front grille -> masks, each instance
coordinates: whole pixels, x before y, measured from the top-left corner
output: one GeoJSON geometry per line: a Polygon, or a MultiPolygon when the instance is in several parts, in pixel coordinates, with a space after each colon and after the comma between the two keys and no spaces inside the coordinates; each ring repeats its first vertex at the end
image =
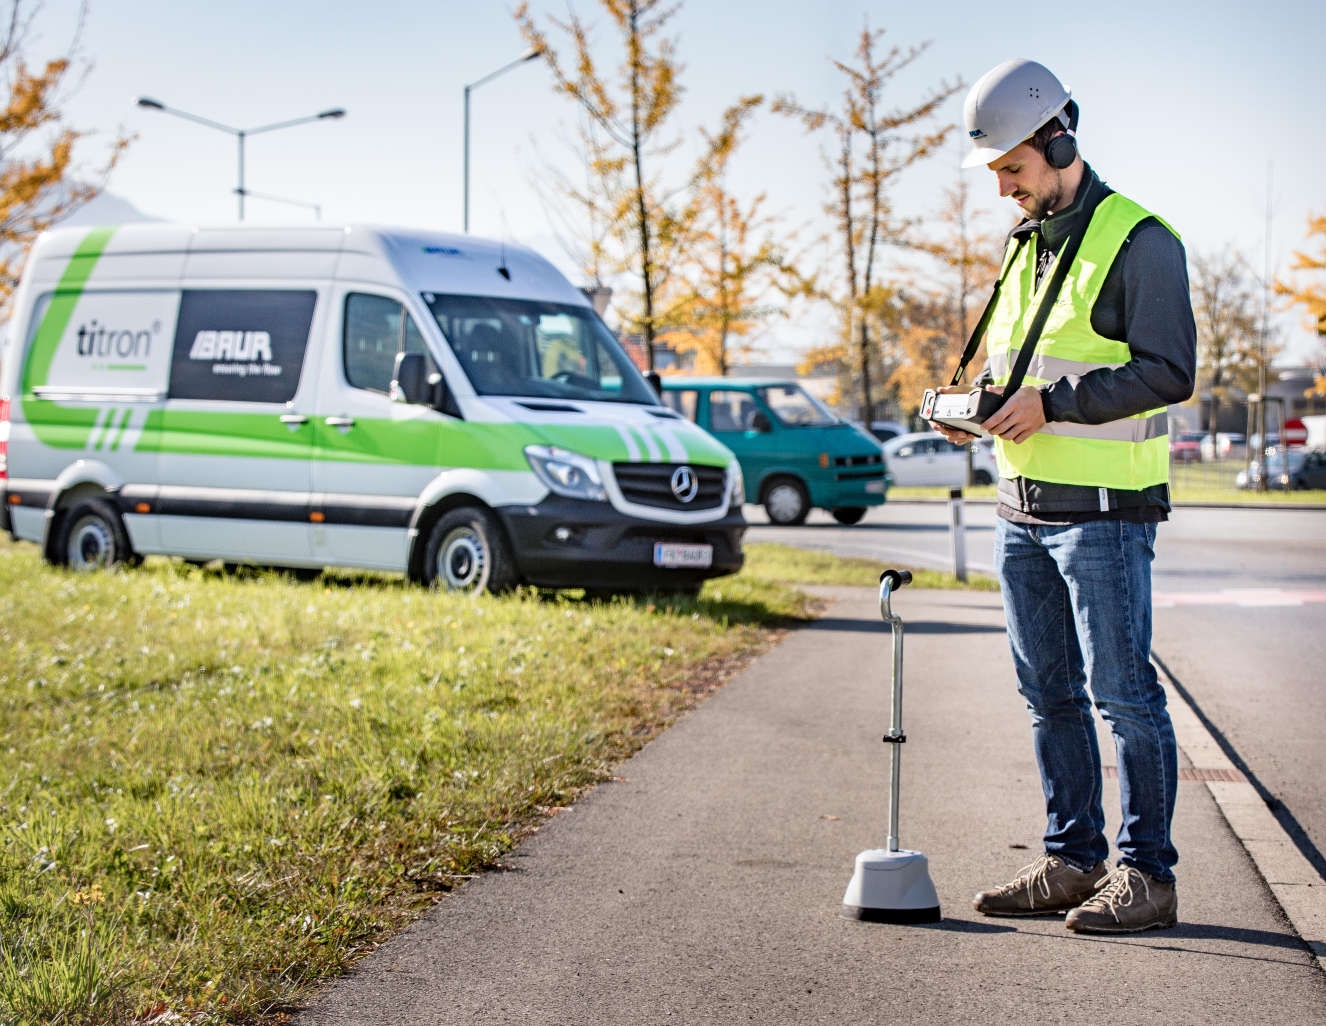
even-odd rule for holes
{"type": "Polygon", "coordinates": [[[884,461],[882,453],[844,457],[835,457],[833,462],[836,467],[865,467],[875,465],[882,465],[884,461]]]}
{"type": "Polygon", "coordinates": [[[846,457],[836,457],[833,462],[836,470],[835,477],[837,481],[847,481],[881,479],[885,476],[884,459],[882,453],[846,457]]]}
{"type": "Polygon", "coordinates": [[[726,474],[722,468],[689,464],[667,463],[615,463],[612,468],[623,496],[631,503],[661,509],[683,511],[696,511],[720,508],[723,504],[726,474]],[[698,489],[694,498],[689,502],[682,502],[672,491],[672,479],[675,471],[682,466],[688,466],[696,477],[698,489]]]}

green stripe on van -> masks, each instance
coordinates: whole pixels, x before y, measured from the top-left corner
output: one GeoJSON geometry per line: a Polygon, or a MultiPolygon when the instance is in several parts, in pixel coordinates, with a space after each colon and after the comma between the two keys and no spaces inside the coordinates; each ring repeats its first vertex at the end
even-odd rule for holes
{"type": "Polygon", "coordinates": [[[42,443],[55,448],[84,448],[100,414],[99,409],[62,406],[52,401],[37,399],[32,393],[33,388],[46,385],[55,353],[96,264],[115,231],[115,226],[90,230],[77,247],[62,275],[35,335],[23,371],[21,392],[24,415],[33,432],[42,443]]]}
{"type": "MultiPolygon", "coordinates": [[[[520,423],[359,418],[347,433],[314,421],[313,459],[335,462],[424,466],[464,466],[485,470],[528,471],[523,449],[528,444],[550,444],[610,462],[628,461],[630,454],[616,426],[532,425],[520,423]]],[[[289,459],[309,458],[310,452],[307,428],[292,430],[274,414],[213,411],[150,410],[137,450],[186,455],[289,459]]],[[[687,459],[697,463],[724,466],[730,461],[725,450],[696,430],[683,434],[687,459]]],[[[664,455],[667,450],[660,440],[656,446],[664,455]]]]}

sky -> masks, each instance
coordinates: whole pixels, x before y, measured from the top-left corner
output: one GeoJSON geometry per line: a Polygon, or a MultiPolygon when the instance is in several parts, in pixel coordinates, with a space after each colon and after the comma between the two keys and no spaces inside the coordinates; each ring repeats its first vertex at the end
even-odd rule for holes
{"type": "MultiPolygon", "coordinates": [[[[742,94],[793,95],[806,107],[837,107],[846,81],[831,61],[851,61],[863,27],[886,30],[881,46],[929,47],[887,86],[886,104],[907,109],[941,83],[969,83],[1011,56],[1040,60],[1059,76],[1082,108],[1078,139],[1085,159],[1113,186],[1172,223],[1192,255],[1241,251],[1258,275],[1286,273],[1294,249],[1305,249],[1308,216],[1326,213],[1326,59],[1326,5],[1316,0],[1270,0],[1256,5],[1228,0],[1118,0],[1114,4],[1013,5],[954,0],[942,3],[870,4],[847,0],[684,0],[668,28],[681,64],[684,99],[672,121],[678,145],[665,172],[679,178],[691,161],[701,127],[713,131],[723,110],[742,94]]],[[[207,5],[168,0],[92,0],[79,45],[92,66],[65,108],[71,125],[90,133],[80,153],[93,162],[118,130],[137,136],[108,183],[109,192],[150,218],[208,224],[235,222],[238,140],[225,132],[135,105],[143,97],[245,131],[342,107],[347,115],[248,136],[244,172],[250,194],[245,220],[264,223],[365,222],[461,231],[463,211],[463,89],[515,60],[525,51],[510,4],[501,0],[403,0],[377,5],[341,0],[237,0],[207,5]]],[[[554,92],[547,67],[536,59],[471,89],[469,225],[473,233],[530,245],[583,284],[540,183],[553,165],[574,172],[575,105],[554,92]]],[[[807,135],[795,122],[761,111],[734,165],[731,186],[748,200],[760,193],[788,231],[807,241],[827,230],[825,140],[807,135]]],[[[931,218],[960,174],[970,176],[974,203],[1003,226],[1017,213],[985,168],[958,171],[965,144],[957,130],[947,151],[906,171],[893,197],[900,213],[931,218]]],[[[74,30],[78,0],[45,0],[28,47],[31,59],[63,52],[74,30]]],[[[619,64],[612,29],[596,0],[530,0],[540,24],[571,9],[597,30],[604,68],[619,64]]],[[[760,345],[770,359],[793,357],[827,327],[806,312],[770,325],[760,345]]],[[[1295,312],[1273,316],[1291,357],[1314,353],[1319,343],[1295,312]]],[[[961,123],[963,88],[945,103],[939,121],[961,123]]],[[[552,47],[570,53],[564,34],[551,31],[552,47]]]]}

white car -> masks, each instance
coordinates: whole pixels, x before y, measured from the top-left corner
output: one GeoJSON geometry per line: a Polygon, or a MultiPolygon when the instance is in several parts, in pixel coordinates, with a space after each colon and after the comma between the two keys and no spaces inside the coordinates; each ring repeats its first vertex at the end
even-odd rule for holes
{"type": "Polygon", "coordinates": [[[883,448],[888,471],[895,486],[930,486],[963,487],[967,482],[968,447],[972,453],[973,477],[976,484],[989,485],[998,479],[998,471],[992,448],[988,440],[977,441],[969,447],[954,445],[937,432],[919,432],[901,435],[884,443],[883,448]]]}

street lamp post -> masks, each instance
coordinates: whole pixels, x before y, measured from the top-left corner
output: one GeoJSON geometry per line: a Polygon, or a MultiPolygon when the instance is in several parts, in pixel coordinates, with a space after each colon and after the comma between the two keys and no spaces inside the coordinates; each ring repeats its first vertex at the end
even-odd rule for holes
{"type": "Polygon", "coordinates": [[[515,60],[471,83],[464,86],[463,93],[464,107],[463,130],[463,232],[469,233],[469,177],[470,155],[470,96],[471,90],[500,75],[520,65],[538,58],[544,53],[540,48],[534,47],[515,60]]]}
{"type": "Polygon", "coordinates": [[[277,130],[323,119],[339,119],[347,113],[341,108],[329,109],[316,114],[251,128],[240,129],[194,114],[167,106],[159,101],[148,97],[140,97],[137,101],[137,106],[171,114],[235,136],[238,144],[238,185],[235,191],[238,197],[238,220],[244,221],[245,177],[245,140],[248,136],[277,130]]]}

